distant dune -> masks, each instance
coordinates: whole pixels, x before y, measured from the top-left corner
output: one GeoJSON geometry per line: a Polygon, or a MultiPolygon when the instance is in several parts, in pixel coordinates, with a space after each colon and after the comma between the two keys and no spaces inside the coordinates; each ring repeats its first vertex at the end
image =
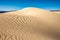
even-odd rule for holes
{"type": "Polygon", "coordinates": [[[58,14],[60,14],[60,10],[51,10],[51,12],[58,14]]]}
{"type": "Polygon", "coordinates": [[[25,8],[21,10],[10,12],[2,14],[0,14],[0,40],[60,40],[60,15],[56,13],[54,13],[50,11],[45,10],[37,8],[33,8],[27,7],[29,8],[25,8]]]}
{"type": "Polygon", "coordinates": [[[4,13],[16,11],[17,10],[13,10],[9,11],[0,11],[0,13],[4,13]]]}

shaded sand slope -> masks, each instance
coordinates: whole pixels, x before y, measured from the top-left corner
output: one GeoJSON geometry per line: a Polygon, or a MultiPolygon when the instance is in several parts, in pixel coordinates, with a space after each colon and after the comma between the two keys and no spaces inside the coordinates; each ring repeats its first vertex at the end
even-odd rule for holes
{"type": "Polygon", "coordinates": [[[25,8],[19,11],[13,12],[2,14],[0,14],[0,40],[59,40],[60,36],[60,16],[58,14],[54,14],[51,12],[44,10],[36,8],[25,8]]]}

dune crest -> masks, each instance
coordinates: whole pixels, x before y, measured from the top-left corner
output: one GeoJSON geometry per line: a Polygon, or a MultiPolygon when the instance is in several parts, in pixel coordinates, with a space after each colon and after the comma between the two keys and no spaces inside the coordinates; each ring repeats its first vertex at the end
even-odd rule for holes
{"type": "Polygon", "coordinates": [[[21,10],[23,14],[30,15],[35,15],[46,12],[49,12],[46,10],[40,9],[38,8],[28,7],[26,8],[25,8],[21,10]],[[39,12],[40,12],[41,13],[39,13],[39,12]]]}
{"type": "Polygon", "coordinates": [[[56,40],[60,39],[60,16],[57,14],[51,13],[53,12],[42,10],[44,9],[34,8],[24,8],[24,9],[13,12],[9,12],[4,14],[0,14],[0,39],[3,40],[55,40],[56,38],[56,40]]]}
{"type": "Polygon", "coordinates": [[[26,7],[28,8],[24,8],[20,10],[18,10],[14,12],[10,12],[10,14],[13,13],[13,14],[17,14],[28,15],[36,15],[42,13],[40,14],[48,12],[48,13],[51,12],[43,9],[31,7],[26,7]]]}

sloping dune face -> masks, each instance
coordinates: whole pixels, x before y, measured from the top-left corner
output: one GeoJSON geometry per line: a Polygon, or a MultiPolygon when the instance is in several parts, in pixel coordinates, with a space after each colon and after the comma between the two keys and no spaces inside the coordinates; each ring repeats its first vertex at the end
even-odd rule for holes
{"type": "Polygon", "coordinates": [[[13,12],[2,14],[0,14],[0,40],[59,40],[60,36],[60,16],[57,14],[55,14],[51,12],[44,10],[36,8],[25,8],[19,11],[13,12]]]}

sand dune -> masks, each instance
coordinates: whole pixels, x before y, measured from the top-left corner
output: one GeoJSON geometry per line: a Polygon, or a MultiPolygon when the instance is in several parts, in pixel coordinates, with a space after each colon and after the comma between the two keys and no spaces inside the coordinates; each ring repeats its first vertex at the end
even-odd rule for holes
{"type": "Polygon", "coordinates": [[[18,11],[5,13],[4,14],[0,14],[0,40],[60,40],[60,15],[59,14],[55,14],[49,11],[37,8],[25,8],[23,9],[18,11]]]}
{"type": "Polygon", "coordinates": [[[52,13],[60,14],[60,11],[55,11],[52,13]]]}

